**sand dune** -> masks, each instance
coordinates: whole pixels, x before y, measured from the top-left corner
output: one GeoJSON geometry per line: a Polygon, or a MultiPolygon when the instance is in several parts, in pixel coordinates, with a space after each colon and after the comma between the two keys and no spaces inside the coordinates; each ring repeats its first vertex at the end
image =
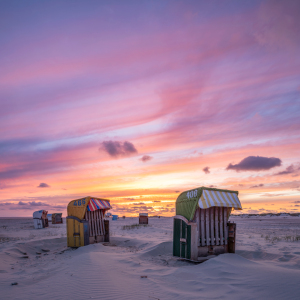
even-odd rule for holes
{"type": "Polygon", "coordinates": [[[300,231],[300,218],[278,218],[274,221],[261,218],[247,219],[239,217],[232,218],[237,224],[237,254],[224,254],[197,265],[182,261],[172,256],[172,218],[150,218],[149,226],[132,229],[123,229],[124,225],[137,224],[137,218],[128,218],[124,220],[111,221],[111,243],[96,244],[76,249],[66,248],[66,239],[65,224],[53,225],[46,229],[34,230],[31,219],[18,219],[14,220],[0,219],[0,272],[1,298],[6,299],[67,299],[235,299],[299,299],[300,289],[299,283],[300,273],[300,241],[292,241],[287,237],[300,231]],[[15,281],[19,285],[10,285],[15,281]]]}

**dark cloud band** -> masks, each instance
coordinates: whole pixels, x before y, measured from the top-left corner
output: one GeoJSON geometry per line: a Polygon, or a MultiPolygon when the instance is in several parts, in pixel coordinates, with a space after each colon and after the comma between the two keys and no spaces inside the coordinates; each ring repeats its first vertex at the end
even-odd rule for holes
{"type": "Polygon", "coordinates": [[[273,157],[250,156],[249,156],[240,161],[238,164],[229,164],[226,169],[227,170],[234,170],[238,172],[241,171],[259,171],[268,170],[275,167],[280,166],[282,162],[281,159],[273,157]]]}

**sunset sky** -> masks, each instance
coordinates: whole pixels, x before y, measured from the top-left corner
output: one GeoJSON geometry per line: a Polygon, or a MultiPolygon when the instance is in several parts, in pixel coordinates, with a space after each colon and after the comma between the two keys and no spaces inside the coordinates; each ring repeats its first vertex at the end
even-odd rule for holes
{"type": "Polygon", "coordinates": [[[204,186],[238,190],[244,213],[273,212],[300,212],[300,1],[294,1],[100,1],[0,1],[0,216],[32,216],[33,211],[41,209],[65,214],[68,201],[86,196],[109,198],[113,207],[112,213],[134,217],[139,212],[147,212],[151,215],[171,216],[175,214],[175,201],[181,191],[204,186]]]}

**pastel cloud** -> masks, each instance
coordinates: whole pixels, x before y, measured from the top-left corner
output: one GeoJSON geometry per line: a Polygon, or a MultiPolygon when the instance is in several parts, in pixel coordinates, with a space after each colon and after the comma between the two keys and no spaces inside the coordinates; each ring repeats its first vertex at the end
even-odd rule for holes
{"type": "Polygon", "coordinates": [[[227,166],[226,170],[234,170],[238,172],[243,171],[257,171],[268,170],[275,167],[280,166],[282,162],[281,159],[273,157],[250,156],[249,156],[240,161],[238,164],[231,164],[231,163],[227,166]]]}
{"type": "Polygon", "coordinates": [[[141,157],[143,158],[139,159],[144,162],[146,162],[152,159],[154,157],[147,155],[145,155],[141,157]]]}
{"type": "Polygon", "coordinates": [[[209,174],[210,172],[209,168],[210,169],[209,167],[205,167],[204,169],[203,167],[203,171],[205,174],[209,174]]]}
{"type": "Polygon", "coordinates": [[[284,175],[291,174],[295,173],[300,170],[300,166],[298,165],[299,166],[294,166],[293,164],[289,166],[286,169],[286,170],[276,173],[275,175],[284,175]]]}
{"type": "Polygon", "coordinates": [[[122,143],[123,142],[115,141],[104,141],[101,143],[101,147],[100,150],[102,150],[108,153],[110,156],[115,158],[123,156],[129,156],[138,152],[134,145],[130,142],[126,141],[122,143]]]}
{"type": "Polygon", "coordinates": [[[51,187],[46,183],[40,183],[38,187],[40,188],[44,188],[51,187]]]}
{"type": "Polygon", "coordinates": [[[263,187],[265,185],[263,184],[259,184],[257,185],[252,186],[249,188],[254,188],[263,187]]]}

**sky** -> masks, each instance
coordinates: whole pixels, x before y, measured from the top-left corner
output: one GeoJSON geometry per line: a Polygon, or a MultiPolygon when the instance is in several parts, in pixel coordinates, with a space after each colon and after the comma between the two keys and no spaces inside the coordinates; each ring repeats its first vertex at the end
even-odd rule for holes
{"type": "Polygon", "coordinates": [[[13,216],[32,216],[33,211],[41,209],[65,214],[68,201],[88,196],[110,199],[114,214],[135,216],[140,212],[147,212],[151,215],[175,216],[175,200],[182,191],[202,186],[238,190],[244,213],[289,212],[300,212],[300,1],[173,1],[54,1],[26,1],[0,0],[0,217],[13,216]]]}

